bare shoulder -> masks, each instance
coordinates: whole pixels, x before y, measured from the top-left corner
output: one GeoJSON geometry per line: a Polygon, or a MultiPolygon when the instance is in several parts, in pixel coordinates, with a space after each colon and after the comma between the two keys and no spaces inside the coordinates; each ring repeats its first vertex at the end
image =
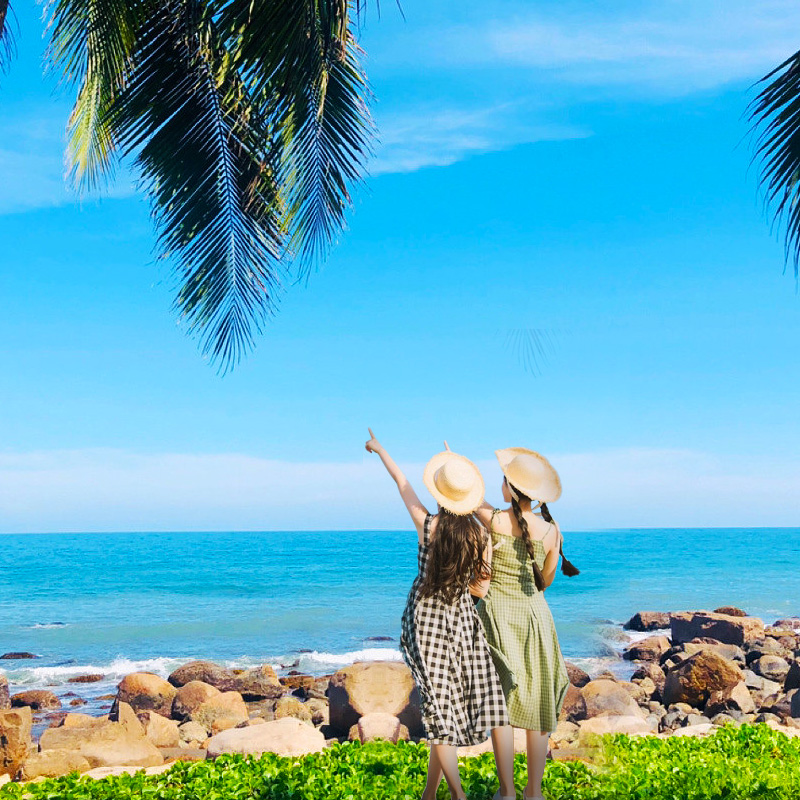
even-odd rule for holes
{"type": "Polygon", "coordinates": [[[429,526],[429,533],[428,538],[429,542],[433,540],[438,525],[438,521],[439,517],[437,513],[437,515],[431,515],[429,526]]]}
{"type": "Polygon", "coordinates": [[[500,509],[495,512],[492,519],[492,527],[495,532],[505,535],[513,535],[514,531],[514,519],[512,509],[500,509]]]}

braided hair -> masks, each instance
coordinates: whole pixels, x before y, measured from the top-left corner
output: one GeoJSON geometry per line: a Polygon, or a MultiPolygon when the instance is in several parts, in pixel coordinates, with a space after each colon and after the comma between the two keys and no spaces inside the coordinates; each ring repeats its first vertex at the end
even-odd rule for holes
{"type": "MultiPolygon", "coordinates": [[[[518,525],[522,534],[522,539],[531,561],[535,584],[538,590],[542,591],[546,588],[543,575],[536,561],[536,555],[531,538],[528,524],[523,515],[520,503],[523,500],[531,502],[529,497],[511,485],[506,478],[506,482],[510,489],[512,509],[518,525]]],[[[579,574],[579,570],[569,561],[564,557],[563,550],[563,537],[558,549],[562,560],[561,570],[563,574],[572,577],[579,574]]],[[[553,523],[553,519],[545,503],[540,503],[540,509],[543,519],[549,523],[553,523]]]]}

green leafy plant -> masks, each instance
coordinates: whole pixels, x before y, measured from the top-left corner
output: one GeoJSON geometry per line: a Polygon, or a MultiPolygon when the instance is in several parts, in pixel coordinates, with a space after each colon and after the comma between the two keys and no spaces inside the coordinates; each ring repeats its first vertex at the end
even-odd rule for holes
{"type": "MultiPolygon", "coordinates": [[[[319,754],[293,759],[266,754],[260,757],[223,756],[213,761],[176,763],[170,770],[157,776],[125,775],[96,781],[76,774],[29,784],[7,784],[0,789],[0,800],[228,800],[418,800],[424,786],[429,751],[423,744],[374,742],[366,745],[351,743],[332,746],[319,754]]],[[[721,728],[716,735],[703,739],[687,737],[657,738],[606,737],[593,762],[549,762],[543,783],[546,797],[575,800],[795,800],[800,796],[800,739],[791,739],[762,725],[721,728]]],[[[469,800],[489,800],[497,789],[494,761],[490,753],[460,761],[463,784],[469,800]]],[[[524,756],[518,756],[515,763],[516,784],[520,793],[526,776],[524,756]]],[[[443,782],[438,797],[442,800],[450,796],[443,782]]]]}

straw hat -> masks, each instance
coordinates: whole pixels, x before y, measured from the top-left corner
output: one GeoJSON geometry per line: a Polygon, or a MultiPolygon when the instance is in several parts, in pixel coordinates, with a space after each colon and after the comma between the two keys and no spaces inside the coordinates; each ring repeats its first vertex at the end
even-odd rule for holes
{"type": "Polygon", "coordinates": [[[482,504],[484,497],[484,482],[480,472],[476,465],[468,459],[449,450],[447,450],[432,457],[426,466],[423,477],[426,487],[441,506],[454,514],[463,515],[471,514],[482,504]]]}
{"type": "Polygon", "coordinates": [[[555,469],[545,457],[534,451],[524,448],[517,447],[502,449],[495,451],[502,471],[510,484],[531,499],[546,503],[554,502],[560,498],[562,489],[559,476],[555,469]]]}

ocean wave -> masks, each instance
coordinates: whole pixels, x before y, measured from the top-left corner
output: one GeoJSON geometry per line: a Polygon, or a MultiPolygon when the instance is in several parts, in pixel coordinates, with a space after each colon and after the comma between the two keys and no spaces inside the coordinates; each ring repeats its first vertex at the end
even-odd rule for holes
{"type": "Polygon", "coordinates": [[[31,625],[21,625],[20,627],[23,629],[33,630],[38,629],[47,629],[68,627],[68,623],[60,622],[52,622],[48,623],[35,623],[31,625]]]}

